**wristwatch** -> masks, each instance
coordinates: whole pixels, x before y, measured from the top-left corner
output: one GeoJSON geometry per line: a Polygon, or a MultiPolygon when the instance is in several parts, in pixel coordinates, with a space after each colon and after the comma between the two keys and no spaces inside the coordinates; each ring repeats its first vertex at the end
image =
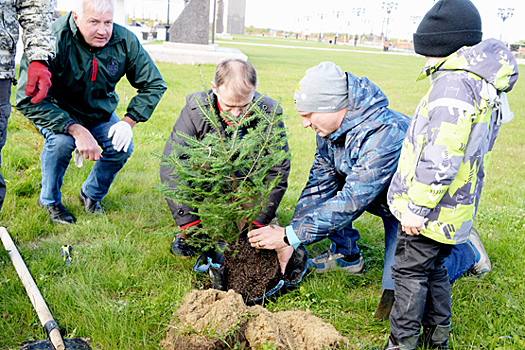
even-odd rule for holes
{"type": "Polygon", "coordinates": [[[285,234],[283,239],[285,244],[289,246],[290,246],[290,243],[289,243],[287,235],[285,234]]]}

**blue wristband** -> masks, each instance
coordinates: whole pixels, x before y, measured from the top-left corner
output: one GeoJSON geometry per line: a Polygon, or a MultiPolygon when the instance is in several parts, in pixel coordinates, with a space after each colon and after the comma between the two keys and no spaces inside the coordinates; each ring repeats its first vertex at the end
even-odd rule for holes
{"type": "Polygon", "coordinates": [[[287,226],[285,229],[285,233],[288,240],[289,245],[293,246],[295,250],[301,243],[301,242],[293,230],[292,226],[287,226]]]}

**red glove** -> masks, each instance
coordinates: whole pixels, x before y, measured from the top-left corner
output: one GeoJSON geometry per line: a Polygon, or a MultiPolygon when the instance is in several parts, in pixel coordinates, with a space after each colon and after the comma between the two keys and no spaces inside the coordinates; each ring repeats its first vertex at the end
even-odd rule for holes
{"type": "Polygon", "coordinates": [[[51,74],[48,69],[48,67],[40,62],[36,61],[32,61],[29,65],[27,73],[27,83],[25,87],[25,93],[27,96],[32,97],[31,102],[34,104],[38,103],[46,97],[48,90],[51,85],[51,74]]]}

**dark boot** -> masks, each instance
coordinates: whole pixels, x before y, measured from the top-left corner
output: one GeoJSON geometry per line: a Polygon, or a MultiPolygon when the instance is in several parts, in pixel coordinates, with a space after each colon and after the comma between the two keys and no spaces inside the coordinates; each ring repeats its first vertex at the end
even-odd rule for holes
{"type": "Polygon", "coordinates": [[[50,220],[53,222],[64,224],[72,224],[76,222],[76,220],[72,214],[60,203],[55,206],[44,206],[41,202],[39,197],[38,202],[38,206],[46,209],[48,213],[50,220]]]}
{"type": "Polygon", "coordinates": [[[416,335],[398,340],[395,339],[392,334],[390,334],[388,340],[388,341],[383,350],[413,350],[415,349],[418,342],[419,336],[420,335],[416,335]]]}
{"type": "Polygon", "coordinates": [[[171,246],[171,252],[175,255],[179,256],[185,259],[189,259],[194,253],[194,251],[193,247],[188,244],[184,238],[180,237],[180,235],[176,234],[171,246]]]}
{"type": "Polygon", "coordinates": [[[78,196],[83,205],[84,205],[86,212],[91,214],[100,215],[104,214],[104,210],[102,208],[100,204],[100,202],[95,201],[86,196],[82,190],[83,189],[81,189],[78,196]]]}
{"type": "Polygon", "coordinates": [[[376,319],[384,321],[389,319],[389,316],[393,305],[394,299],[394,290],[385,289],[382,295],[373,317],[376,319]]]}
{"type": "Polygon", "coordinates": [[[449,349],[448,342],[451,325],[450,323],[447,325],[441,325],[429,327],[424,327],[421,340],[420,345],[428,349],[449,349]]]}

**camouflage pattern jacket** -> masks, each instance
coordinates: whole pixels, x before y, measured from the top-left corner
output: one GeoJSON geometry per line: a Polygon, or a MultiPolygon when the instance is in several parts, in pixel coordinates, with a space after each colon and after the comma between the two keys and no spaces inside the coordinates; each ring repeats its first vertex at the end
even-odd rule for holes
{"type": "Polygon", "coordinates": [[[431,67],[425,67],[418,80],[430,76],[431,87],[419,104],[413,116],[402,150],[398,169],[389,188],[388,199],[392,213],[400,220],[407,209],[425,218],[422,234],[436,241],[447,244],[458,244],[467,241],[474,220],[491,153],[502,122],[510,112],[504,92],[510,92],[518,77],[518,66],[513,56],[503,43],[493,38],[472,47],[464,47],[431,67]]]}
{"type": "Polygon", "coordinates": [[[46,61],[54,56],[54,51],[55,39],[51,32],[51,25],[53,9],[53,1],[45,0],[0,0],[0,42],[0,79],[15,79],[15,59],[16,47],[19,36],[19,24],[23,30],[23,35],[22,39],[24,43],[25,53],[29,61],[39,60],[46,61]]]}
{"type": "MultiPolygon", "coordinates": [[[[388,109],[388,99],[378,87],[366,78],[354,76],[347,72],[349,102],[347,112],[338,130],[324,138],[317,135],[317,147],[315,157],[307,183],[298,201],[290,226],[285,229],[291,245],[299,240],[302,244],[310,244],[325,238],[350,224],[361,215],[389,184],[397,167],[401,146],[410,121],[408,117],[400,113],[388,109]],[[292,237],[291,228],[297,237],[292,237]]],[[[386,198],[383,206],[387,207],[386,198]]]]}

